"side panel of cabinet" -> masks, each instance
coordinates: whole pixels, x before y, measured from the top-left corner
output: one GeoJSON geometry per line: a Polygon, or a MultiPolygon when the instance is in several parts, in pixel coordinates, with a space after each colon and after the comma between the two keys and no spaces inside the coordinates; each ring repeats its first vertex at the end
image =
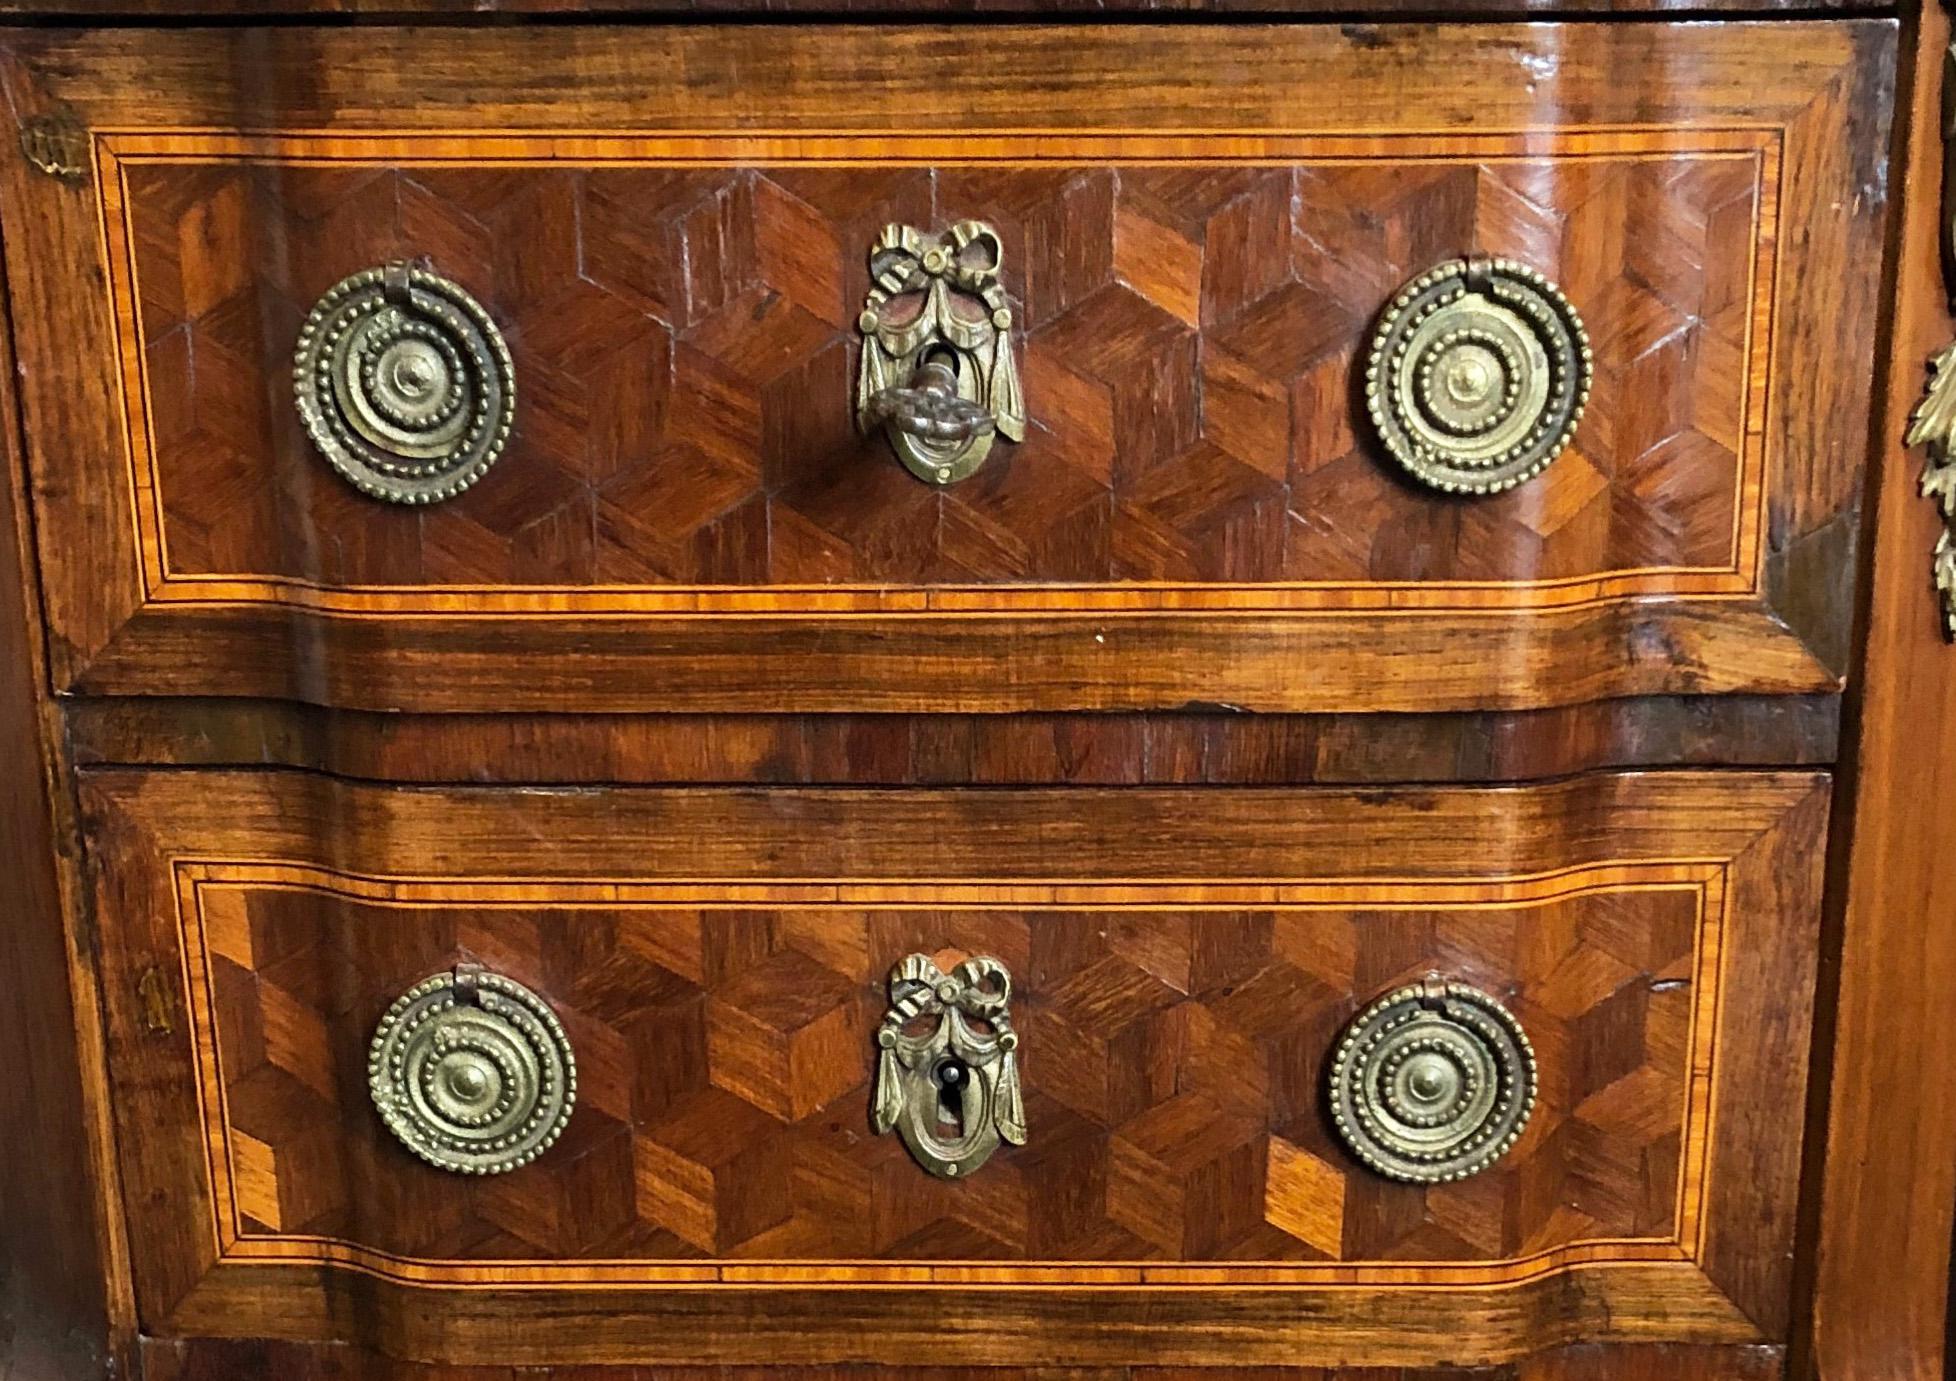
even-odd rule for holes
{"type": "Polygon", "coordinates": [[[115,1181],[101,1082],[101,1035],[93,1008],[95,992],[85,936],[67,925],[72,893],[63,887],[61,840],[73,839],[72,809],[56,817],[54,795],[68,789],[47,742],[55,723],[46,706],[46,670],[15,420],[12,348],[0,317],[0,871],[6,900],[0,904],[0,972],[8,975],[0,1007],[0,1171],[0,1372],[23,1377],[104,1377],[117,1362],[111,1348],[130,1342],[129,1288],[111,1204],[115,1181]]]}
{"type": "Polygon", "coordinates": [[[1828,936],[1828,953],[1838,953],[1838,999],[1823,988],[1826,1018],[1817,1048],[1832,1055],[1823,1116],[1812,1125],[1806,1211],[1812,1236],[1811,1307],[1795,1356],[1795,1375],[1815,1381],[1942,1381],[1950,1359],[1951,1227],[1956,1211],[1956,1031],[1943,1015],[1956,979],[1956,930],[1947,921],[1956,902],[1956,732],[1956,652],[1943,637],[1930,560],[1945,526],[1919,488],[1923,458],[1901,442],[1924,389],[1924,364],[1956,335],[1943,277],[1942,244],[1956,188],[1943,186],[1950,26],[1946,6],[1919,6],[1904,86],[1910,97],[1905,164],[1894,180],[1906,197],[1896,240],[1896,296],[1874,477],[1874,550],[1867,575],[1865,669],[1845,724],[1832,882],[1838,930],[1828,936]]]}

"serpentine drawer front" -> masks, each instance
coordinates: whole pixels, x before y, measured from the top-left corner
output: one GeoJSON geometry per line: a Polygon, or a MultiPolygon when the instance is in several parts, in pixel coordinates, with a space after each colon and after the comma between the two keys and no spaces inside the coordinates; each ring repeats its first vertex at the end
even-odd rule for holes
{"type": "Polygon", "coordinates": [[[1649,693],[1835,691],[1845,671],[1850,551],[1867,423],[1894,28],[1875,21],[1709,25],[867,28],[718,29],[235,29],[13,34],[5,58],[30,157],[6,163],[21,360],[21,387],[58,683],[81,692],[294,697],[353,708],[431,710],[1167,708],[1200,701],[1282,710],[1516,708],[1649,693]],[[1110,80],[1136,92],[1113,124],[1101,96],[1110,80]]]}
{"type": "Polygon", "coordinates": [[[848,0],[0,0],[0,535],[0,974],[0,1374],[71,1381],[729,1381],[725,1374],[1162,1381],[1242,1369],[1303,1381],[1936,1381],[1945,1357],[1956,1096],[1956,940],[1930,913],[1956,886],[1947,783],[1956,772],[1956,502],[1956,329],[1936,310],[1956,272],[1956,159],[1937,122],[1951,0],[848,0]]]}
{"type": "Polygon", "coordinates": [[[406,790],[297,775],[107,770],[86,774],[111,1040],[139,1305],[148,1332],[331,1338],[430,1360],[481,1360],[471,1341],[491,1332],[503,1366],[595,1360],[781,1362],[929,1354],[945,1366],[1033,1349],[1053,1363],[1112,1356],[1314,1365],[1362,1354],[1370,1365],[1503,1362],[1570,1341],[1772,1342],[1784,1339],[1827,784],[1818,774],[1642,774],[1521,788],[1247,791],[775,792],[406,790]]]}

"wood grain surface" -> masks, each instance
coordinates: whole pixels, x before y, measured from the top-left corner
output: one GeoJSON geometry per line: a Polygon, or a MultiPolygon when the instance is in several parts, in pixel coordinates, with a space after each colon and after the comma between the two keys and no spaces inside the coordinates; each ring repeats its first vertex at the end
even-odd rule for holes
{"type": "Polygon", "coordinates": [[[1626,766],[1822,766],[1834,761],[1839,703],[1834,696],[1726,697],[1609,700],[1552,710],[1421,715],[1247,715],[1208,708],[1167,715],[472,715],[404,716],[328,710],[270,701],[121,699],[75,701],[66,714],[72,750],[80,765],[301,766],[348,777],[412,782],[847,785],[1259,785],[1521,780],[1626,766]]]}
{"type": "MultiPolygon", "coordinates": [[[[90,130],[91,179],[70,187],[0,158],[0,211],[19,364],[0,351],[8,478],[0,526],[25,556],[0,562],[0,864],[23,879],[0,963],[29,997],[0,1014],[0,1114],[0,1374],[161,1381],[752,1381],[797,1360],[805,1381],[989,1369],[998,1381],[1936,1381],[1946,1366],[1956,1058],[1940,1014],[1956,963],[1933,918],[1955,881],[1938,833],[1952,680],[1923,571],[1937,525],[1894,438],[1950,325],[1935,272],[1939,10],[1810,0],[1557,0],[1550,19],[1715,12],[1716,23],[1372,23],[1411,1],[1348,0],[1332,25],[598,25],[580,15],[882,14],[887,0],[494,0],[464,8],[453,0],[295,0],[239,17],[215,0],[1,1],[0,90],[11,120],[67,112],[90,130]],[[1535,489],[1489,504],[1442,505],[1388,479],[1332,385],[1387,281],[1463,239],[1516,248],[1582,291],[1606,384],[1576,449],[1535,489]],[[532,381],[520,443],[488,485],[452,510],[403,515],[350,500],[289,435],[281,340],[340,262],[420,244],[490,301],[532,381]],[[838,427],[861,229],[887,213],[928,221],[971,210],[1002,224],[1034,381],[1034,440],[927,510],[838,427]],[[1324,1135],[1311,1055],[1374,988],[1433,963],[1459,965],[1522,1009],[1551,1080],[1538,1125],[1495,1173],[1435,1192],[1370,1180],[1324,1135]],[[359,1052],[391,991],[464,956],[520,973],[563,1013],[586,1064],[585,1100],[564,1143],[517,1177],[459,1184],[406,1160],[363,1110],[359,1052]],[[884,949],[999,950],[1024,974],[1034,1139],[952,1194],[863,1127],[861,1064],[884,949]],[[1630,890],[1665,869],[1705,881],[1716,907],[1630,890]],[[768,399],[808,404],[801,451],[768,399]],[[1719,160],[1755,160],[1736,201],[1719,160]],[[1728,576],[1707,535],[1730,510],[1728,576]],[[1747,332],[1728,313],[1743,263],[1747,332]]],[[[907,18],[1058,14],[1077,0],[921,0],[907,18]]],[[[1189,0],[1191,10],[1322,14],[1309,0],[1189,0]]],[[[1541,15],[1535,0],[1477,0],[1446,19],[1541,15]]]]}
{"type": "Polygon", "coordinates": [[[100,1376],[120,1346],[126,1359],[129,1329],[126,1266],[116,1249],[115,1174],[106,1142],[106,1114],[100,1076],[102,1033],[92,1013],[95,995],[84,936],[69,929],[75,838],[71,796],[54,742],[59,730],[48,699],[26,513],[20,507],[19,451],[13,417],[11,341],[0,332],[0,513],[0,875],[7,879],[0,915],[0,970],[9,976],[0,1008],[0,1118],[9,1130],[0,1139],[0,1375],[24,1379],[100,1376]]]}
{"type": "Polygon", "coordinates": [[[1208,1358],[1503,1362],[1574,1339],[1773,1340],[1785,1330],[1798,1129],[1771,1110],[1800,1102],[1825,782],[1812,774],[1653,774],[1501,790],[821,792],[388,790],[292,774],[87,772],[83,787],[100,853],[119,1110],[144,1138],[126,1173],[153,1213],[138,1231],[138,1289],[151,1333],[231,1333],[226,1317],[284,1337],[360,1339],[403,1356],[460,1361],[455,1338],[493,1336],[512,1361],[845,1360],[861,1302],[892,1347],[911,1328],[948,1358],[976,1359],[1036,1328],[1044,1356],[1077,1364],[1208,1358]],[[1347,1168],[1317,1119],[1315,1067],[1343,1015],[1372,991],[1434,964],[1470,970],[1512,997],[1545,1055],[1544,1114],[1510,1168],[1443,1192],[1386,1187],[1347,1168]],[[476,1187],[418,1170],[361,1120],[357,1067],[376,1002],[464,953],[519,971],[548,991],[586,1055],[585,1107],[558,1157],[476,1187]],[[859,1127],[863,1076],[839,1033],[866,1034],[886,949],[995,949],[1027,980],[1028,1104],[1052,1134],[982,1183],[939,1187],[859,1127]],[[1623,890],[1696,878],[1720,896],[1703,913],[1623,890]],[[161,973],[172,995],[165,1012],[128,998],[161,973]],[[1179,1342],[1153,1334],[1175,1319],[1202,1325],[1179,1342]],[[570,1299],[584,1312],[573,1331],[550,1326],[570,1299]],[[1151,1085],[1152,1049],[1179,1075],[1151,1085]],[[1446,915],[1484,890],[1477,917],[1446,915]]]}
{"type": "MultiPolygon", "coordinates": [[[[250,21],[307,20],[412,21],[485,17],[554,19],[648,17],[735,18],[778,15],[937,18],[1035,16],[1230,14],[1342,19],[1352,16],[1427,19],[1442,11],[1451,20],[1576,14],[1630,18],[1689,17],[1697,13],[1820,16],[1833,12],[1894,12],[1899,4],[1858,5],[1850,0],[1458,0],[1438,10],[1431,0],[917,0],[900,6],[892,0],[279,0],[252,7],[250,21]]],[[[168,19],[240,20],[238,0],[0,0],[0,15],[24,20],[141,22],[168,19]]]]}
{"type": "Polygon", "coordinates": [[[1951,30],[1943,7],[1922,6],[1909,85],[1913,113],[1900,183],[1909,191],[1898,229],[1897,298],[1879,433],[1874,552],[1866,587],[1866,673],[1849,717],[1826,968],[1837,993],[1821,1038],[1832,1057],[1829,1097],[1811,1131],[1817,1147],[1808,1190],[1813,1305],[1797,1363],[1802,1374],[1893,1381],[1938,1381],[1950,1363],[1950,1245],[1956,1198],[1956,1038],[1939,1014],[1956,978],[1956,941],[1936,920],[1956,894],[1956,864],[1947,845],[1948,798],[1956,779],[1956,749],[1947,730],[1956,715],[1956,654],[1939,636],[1937,597],[1923,565],[1942,526],[1916,489],[1921,460],[1899,441],[1922,388],[1921,364],[1955,334],[1940,273],[1943,55],[1951,30]]]}
{"type": "Polygon", "coordinates": [[[151,599],[248,600],[376,611],[471,609],[493,594],[506,609],[853,611],[914,607],[916,586],[942,611],[1551,606],[1616,594],[1751,589],[1760,561],[1765,361],[1773,291],[1778,151],[1764,134],[1704,135],[1687,151],[1677,138],[1619,139],[1620,155],[1569,140],[1567,157],[1496,150],[1431,156],[1331,139],[1252,162],[1241,141],[1112,142],[1094,163],[1032,159],[1025,141],[999,141],[992,165],[958,139],[779,144],[744,140],[740,165],[700,166],[645,140],[593,146],[586,168],[543,166],[558,140],[416,139],[384,153],[372,141],[106,137],[97,150],[110,207],[123,358],[143,361],[130,426],[160,513],[135,502],[151,599]],[[1411,484],[1371,438],[1357,393],[1373,319],[1403,283],[1468,248],[1544,271],[1579,305],[1594,351],[1590,419],[1541,482],[1470,504],[1411,484]],[[374,503],[322,465],[289,400],[286,366],[305,311],[337,281],[372,264],[421,257],[490,306],[513,352],[521,405],[509,450],[480,484],[426,511],[374,503]],[[920,485],[854,417],[857,316],[869,287],[867,249],[888,222],[939,228],[971,218],[998,229],[1033,431],[951,488],[920,485]]]}
{"type": "MultiPolygon", "coordinates": [[[[346,1346],[253,1342],[148,1340],[144,1349],[145,1381],[253,1381],[272,1374],[286,1381],[603,1381],[766,1381],[784,1372],[764,1367],[586,1367],[540,1370],[502,1366],[454,1367],[402,1363],[346,1346]]],[[[1390,1369],[1390,1381],[1776,1381],[1783,1376],[1781,1349],[1763,1346],[1723,1348],[1648,1345],[1631,1348],[1582,1346],[1561,1349],[1511,1366],[1390,1369]]],[[[1140,1366],[1077,1368],[1031,1365],[962,1370],[980,1381],[1384,1381],[1378,1368],[1281,1366],[1258,1368],[1140,1366]]],[[[854,1365],[799,1369],[796,1381],[937,1381],[943,1370],[933,1367],[854,1365]]]]}
{"type": "Polygon", "coordinates": [[[211,1046],[198,1073],[217,1156],[224,1255],[235,1259],[342,1259],[409,1282],[698,1281],[705,1259],[765,1262],[767,1280],[916,1280],[940,1263],[958,1263],[943,1279],[1007,1284],[1144,1277],[1059,1263],[1146,1263],[1146,1280],[1200,1284],[1224,1261],[1260,1262],[1259,1283],[1420,1283],[1520,1279],[1572,1262],[1675,1256],[1705,1211],[1699,1165],[1710,1109],[1692,1072],[1711,1063],[1712,1016],[1722,996],[1715,959],[1729,924],[1717,867],[1708,865],[1605,865],[1531,887],[1433,886],[1369,889],[1349,900],[1336,885],[1291,891],[1262,905],[1254,890],[1082,888],[1062,905],[1017,903],[1010,887],[880,889],[875,907],[832,901],[833,887],[778,888],[771,904],[744,900],[745,888],[614,886],[609,900],[492,881],[375,887],[330,871],[237,862],[179,866],[187,972],[198,1041],[211,1046]],[[1341,1027],[1371,998],[1438,971],[1495,995],[1521,1022],[1541,1056],[1541,1100],[1522,1140],[1499,1165],[1459,1186],[1427,1190],[1390,1185],[1352,1161],[1321,1113],[1323,1070],[1341,1027]],[[579,1108],[565,1137],[532,1168],[475,1183],[422,1165],[403,1151],[373,1114],[365,1067],[374,1024],[400,994],[431,974],[474,962],[544,995],[580,1051],[579,1108]],[[923,1177],[897,1140],[868,1134],[875,1026],[886,1008],[889,969],[912,952],[999,957],[1011,973],[1029,1120],[1040,1135],[1025,1151],[996,1159],[968,1183],[923,1177]]]}
{"type": "Polygon", "coordinates": [[[985,82],[966,82],[952,31],[841,29],[751,47],[733,31],[535,30],[363,31],[357,63],[338,30],[16,36],[5,69],[15,115],[62,107],[93,130],[93,185],[11,174],[23,263],[101,263],[113,281],[110,319],[91,275],[39,274],[21,329],[59,333],[79,377],[28,376],[60,674],[90,692],[263,694],[370,709],[1100,709],[1220,702],[1269,709],[1526,707],[1640,693],[1825,691],[1839,685],[1847,627],[1839,565],[1851,560],[1866,379],[1819,364],[1872,329],[1890,24],[1297,30],[987,29],[985,82]],[[1575,452],[1518,494],[1481,502],[1432,499],[1386,473],[1354,422],[1350,362],[1371,311],[1429,258],[1499,249],[1548,265],[1594,317],[1599,395],[1575,452]],[[483,487],[430,513],[386,509],[352,494],[307,457],[282,399],[284,340],[312,293],[369,257],[420,247],[484,294],[510,327],[533,419],[483,487]],[[974,213],[999,221],[1026,335],[1036,434],[967,486],[928,491],[849,436],[847,324],[871,222],[974,213]],[[1511,81],[1516,52],[1536,52],[1579,99],[1533,102],[1511,81]],[[1091,73],[1132,74],[1117,110],[1091,73]],[[219,135],[242,105],[265,134],[219,135]],[[878,92],[873,136],[852,93],[878,92]],[[558,682],[517,670],[547,658],[558,682]],[[1367,102],[1382,82],[1410,98],[1367,102]]]}

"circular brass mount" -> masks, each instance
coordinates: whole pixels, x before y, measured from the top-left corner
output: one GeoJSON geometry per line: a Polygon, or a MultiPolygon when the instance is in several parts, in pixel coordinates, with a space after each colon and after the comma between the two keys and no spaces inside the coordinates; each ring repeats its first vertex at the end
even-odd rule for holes
{"type": "Polygon", "coordinates": [[[1364,376],[1368,410],[1385,449],[1422,483],[1450,493],[1487,494],[1511,488],[1539,474],[1570,443],[1587,402],[1593,370],[1588,335],[1573,305],[1553,283],[1532,268],[1504,259],[1464,258],[1441,264],[1407,283],[1383,312],[1373,338],[1364,376]]]}
{"type": "Polygon", "coordinates": [[[575,1060],[567,1036],[553,1012],[539,996],[514,980],[467,965],[426,978],[396,1000],[378,1024],[369,1050],[369,1092],[387,1127],[414,1154],[442,1169],[477,1175],[502,1173],[530,1163],[559,1137],[571,1115],[576,1095],[575,1060]]]}
{"type": "Polygon", "coordinates": [[[1364,1164],[1383,1176],[1412,1183],[1439,1183],[1467,1178],[1489,1167],[1515,1144],[1527,1124],[1537,1098],[1538,1079],[1534,1051],[1517,1020],[1494,998],[1476,988],[1429,975],[1423,982],[1398,989],[1373,1002],[1353,1019],[1337,1046],[1330,1078],[1331,1112],[1341,1138],[1364,1164]]]}
{"type": "Polygon", "coordinates": [[[458,284],[419,267],[397,262],[351,274],[320,297],[301,329],[295,352],[294,381],[297,411],[314,445],[342,476],[371,497],[397,503],[428,504],[451,498],[479,480],[502,453],[512,425],[515,401],[514,368],[503,338],[483,307],[458,284]]]}

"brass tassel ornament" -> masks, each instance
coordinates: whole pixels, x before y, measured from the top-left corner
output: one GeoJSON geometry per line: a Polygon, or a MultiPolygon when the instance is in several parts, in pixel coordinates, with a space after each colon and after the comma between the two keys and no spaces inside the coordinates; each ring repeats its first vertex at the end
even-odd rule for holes
{"type": "Polygon", "coordinates": [[[1927,447],[1927,461],[1920,482],[1920,493],[1936,501],[1945,523],[1932,555],[1932,575],[1940,596],[1945,637],[1956,641],[1956,538],[1952,538],[1952,527],[1956,527],[1956,342],[1930,359],[1924,395],[1911,416],[1904,444],[1927,447]]]}
{"type": "MultiPolygon", "coordinates": [[[[1956,642],[1956,342],[1929,359],[1923,397],[1911,414],[1904,438],[1906,447],[1924,446],[1928,455],[1919,486],[1922,496],[1935,499],[1944,523],[1931,560],[1932,579],[1939,596],[1944,639],[1956,642]]],[[[1944,56],[1942,99],[1944,162],[1941,202],[1943,271],[1946,286],[1951,290],[1951,309],[1956,312],[1956,46],[1944,56]]]]}
{"type": "Polygon", "coordinates": [[[879,1034],[879,1041],[882,1045],[879,1061],[872,1110],[872,1128],[879,1135],[886,1133],[894,1127],[903,1110],[905,1098],[892,1039],[884,1041],[879,1034]]]}
{"type": "Polygon", "coordinates": [[[1014,1145],[1025,1145],[1027,1136],[1023,1098],[1016,1058],[1017,1036],[1001,1023],[1002,1031],[1009,1033],[1009,1042],[1001,1059],[994,1092],[995,1105],[994,1118],[999,1134],[1004,1141],[1014,1145]]]}

